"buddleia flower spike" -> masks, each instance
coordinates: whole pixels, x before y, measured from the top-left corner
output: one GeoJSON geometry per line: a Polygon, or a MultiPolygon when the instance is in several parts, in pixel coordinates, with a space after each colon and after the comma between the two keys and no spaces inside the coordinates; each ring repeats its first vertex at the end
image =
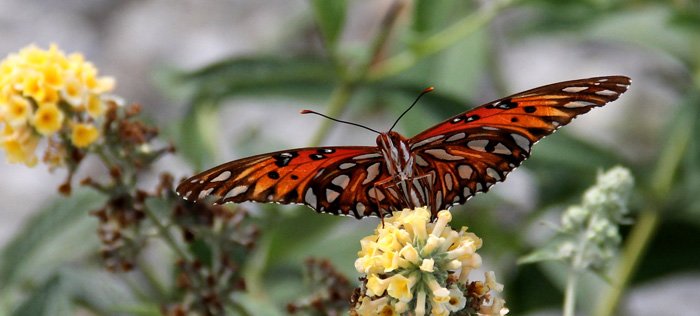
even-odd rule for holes
{"type": "Polygon", "coordinates": [[[485,281],[471,281],[469,275],[472,270],[480,267],[482,262],[480,255],[476,252],[482,245],[482,240],[464,227],[457,232],[448,225],[452,218],[450,212],[445,210],[438,212],[436,222],[430,222],[431,214],[427,208],[416,208],[396,212],[377,227],[374,234],[361,239],[361,249],[355,262],[355,268],[363,275],[361,288],[357,290],[352,302],[351,315],[390,315],[407,313],[418,316],[425,315],[450,315],[458,312],[462,315],[506,315],[508,311],[503,300],[492,296],[492,292],[499,292],[503,290],[503,285],[497,283],[493,272],[486,273],[485,281]]]}

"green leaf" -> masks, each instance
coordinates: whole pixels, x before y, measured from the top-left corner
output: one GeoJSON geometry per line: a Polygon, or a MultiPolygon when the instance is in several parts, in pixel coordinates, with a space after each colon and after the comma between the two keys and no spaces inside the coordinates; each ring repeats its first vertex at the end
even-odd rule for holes
{"type": "Polygon", "coordinates": [[[163,76],[169,78],[164,80],[166,89],[189,91],[194,104],[207,100],[218,102],[233,96],[263,96],[268,97],[274,95],[293,96],[297,95],[308,96],[317,96],[319,92],[329,92],[337,80],[333,66],[327,60],[314,57],[283,58],[279,57],[244,57],[224,60],[191,72],[173,72],[163,76]]]}
{"type": "Polygon", "coordinates": [[[216,157],[219,125],[219,121],[218,110],[214,102],[204,102],[192,104],[181,126],[181,130],[178,145],[182,154],[193,164],[196,170],[200,169],[205,165],[209,164],[214,157],[216,157]]]}
{"type": "Polygon", "coordinates": [[[98,239],[95,234],[95,226],[96,220],[88,215],[89,211],[99,208],[104,202],[104,197],[92,190],[77,190],[71,197],[58,199],[49,206],[34,215],[6,246],[0,253],[0,289],[11,286],[16,282],[27,279],[37,282],[51,275],[54,270],[66,262],[75,260],[85,255],[94,253],[97,249],[98,239]]]}
{"type": "Polygon", "coordinates": [[[68,294],[64,289],[60,275],[54,275],[40,289],[36,291],[30,296],[11,314],[14,316],[40,316],[45,315],[49,316],[54,315],[70,315],[74,314],[73,307],[68,294]]]}
{"type": "Polygon", "coordinates": [[[112,314],[116,311],[122,311],[130,306],[138,304],[137,300],[132,289],[128,287],[123,279],[130,277],[125,274],[117,274],[108,272],[100,266],[86,266],[85,265],[68,267],[61,269],[60,273],[62,289],[69,296],[72,301],[76,301],[87,306],[92,310],[98,311],[102,314],[112,314]]]}
{"type": "Polygon", "coordinates": [[[342,31],[345,21],[347,6],[347,2],[344,0],[312,0],[311,3],[314,13],[317,22],[326,42],[326,46],[331,49],[335,49],[339,37],[342,31]]]}

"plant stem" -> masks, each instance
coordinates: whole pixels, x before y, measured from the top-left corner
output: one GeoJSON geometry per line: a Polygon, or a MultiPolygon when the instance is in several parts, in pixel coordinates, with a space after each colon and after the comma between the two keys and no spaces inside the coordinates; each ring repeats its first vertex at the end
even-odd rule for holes
{"type": "Polygon", "coordinates": [[[161,235],[168,246],[181,258],[188,261],[191,260],[189,254],[182,249],[172,235],[166,226],[160,221],[155,213],[148,207],[144,207],[143,210],[144,212],[149,218],[157,227],[161,235]]]}
{"type": "MultiPolygon", "coordinates": [[[[343,82],[336,87],[332,93],[327,107],[326,114],[331,117],[336,117],[340,116],[351,98],[354,88],[352,84],[347,82],[343,82]]],[[[319,146],[323,140],[328,134],[333,122],[329,120],[322,120],[320,126],[315,133],[310,143],[310,146],[319,146]]]]}
{"type": "Polygon", "coordinates": [[[576,288],[578,283],[579,273],[576,269],[570,268],[568,273],[566,285],[564,301],[563,310],[563,316],[575,316],[576,288]]]}
{"type": "Polygon", "coordinates": [[[454,44],[463,38],[475,32],[491,21],[494,18],[504,9],[516,1],[510,0],[503,0],[487,6],[457,22],[441,31],[425,39],[418,45],[410,49],[403,51],[379,64],[369,71],[367,81],[376,81],[399,73],[415,65],[420,59],[438,52],[454,44]]]}
{"type": "Polygon", "coordinates": [[[689,113],[679,113],[678,118],[673,121],[673,129],[663,150],[650,181],[649,188],[651,198],[647,202],[650,207],[641,213],[636,224],[633,229],[623,251],[623,256],[616,269],[612,288],[604,294],[602,300],[594,314],[598,316],[607,316],[614,315],[620,300],[636,269],[648,245],[653,238],[659,224],[661,208],[669,192],[673,189],[674,179],[696,129],[695,123],[698,115],[695,105],[691,100],[686,100],[691,104],[683,106],[689,108],[689,113]]]}

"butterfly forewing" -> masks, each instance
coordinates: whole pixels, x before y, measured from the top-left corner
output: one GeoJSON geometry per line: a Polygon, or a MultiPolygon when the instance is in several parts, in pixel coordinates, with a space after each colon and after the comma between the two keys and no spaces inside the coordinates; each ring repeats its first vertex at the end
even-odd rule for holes
{"type": "Polygon", "coordinates": [[[449,208],[451,205],[463,203],[475,193],[487,191],[490,186],[499,181],[503,181],[507,174],[528,158],[532,147],[537,141],[569,122],[578,115],[617,99],[630,85],[629,78],[621,76],[612,76],[577,80],[557,83],[533,89],[490,102],[453,117],[419,134],[411,139],[411,150],[415,156],[418,173],[435,172],[438,180],[433,192],[439,199],[434,206],[437,210],[449,208]]]}
{"type": "Polygon", "coordinates": [[[196,201],[211,197],[215,203],[254,201],[259,202],[272,202],[284,204],[304,204],[319,212],[354,216],[358,218],[373,215],[379,216],[390,211],[389,206],[399,203],[390,196],[384,196],[373,189],[375,183],[388,177],[382,156],[375,147],[356,147],[301,148],[264,154],[229,162],[196,175],[182,182],[176,191],[186,199],[196,201]]]}

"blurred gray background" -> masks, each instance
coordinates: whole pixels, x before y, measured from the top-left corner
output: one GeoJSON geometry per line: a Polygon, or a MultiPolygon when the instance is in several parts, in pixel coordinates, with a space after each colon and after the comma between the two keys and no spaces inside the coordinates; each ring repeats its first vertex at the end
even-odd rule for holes
{"type": "MultiPolygon", "coordinates": [[[[156,87],[157,69],[169,68],[194,69],[227,56],[266,53],[276,55],[285,54],[281,43],[288,44],[289,27],[308,20],[312,12],[304,0],[275,0],[261,1],[155,0],[145,1],[75,0],[51,1],[1,0],[0,8],[0,53],[4,56],[32,43],[45,47],[56,42],[66,53],[80,51],[101,70],[101,74],[115,77],[117,84],[116,95],[143,105],[145,113],[161,126],[182,115],[185,104],[175,96],[166,96],[156,87]]],[[[629,156],[640,159],[659,150],[655,133],[637,135],[638,142],[626,143],[621,139],[630,139],[630,135],[610,132],[615,124],[642,124],[654,132],[665,120],[662,115],[679,95],[673,87],[658,80],[686,75],[683,66],[651,50],[643,51],[627,46],[587,42],[556,35],[497,42],[505,81],[512,93],[543,84],[589,76],[623,74],[634,78],[629,92],[604,111],[594,111],[573,123],[569,131],[603,142],[605,146],[618,147],[629,156]],[[637,108],[636,100],[644,100],[645,108],[637,108]],[[638,113],[637,117],[623,118],[630,113],[638,113]]],[[[0,162],[0,172],[3,176],[0,186],[0,245],[4,244],[31,214],[56,195],[56,188],[66,176],[62,170],[49,174],[43,164],[33,168],[0,162]]],[[[314,99],[300,105],[296,99],[283,107],[261,107],[254,101],[237,100],[236,109],[223,110],[222,120],[232,117],[243,123],[236,126],[222,124],[224,133],[232,138],[243,137],[237,131],[266,123],[259,136],[281,147],[306,145],[319,120],[295,114],[302,108],[323,106],[314,99]]],[[[692,298],[700,287],[700,276],[691,275],[658,282],[634,290],[626,303],[631,315],[693,315],[700,307],[699,301],[692,298]]],[[[343,40],[347,45],[368,39],[390,1],[386,0],[363,0],[353,2],[343,40]]],[[[509,177],[509,181],[496,186],[495,192],[520,204],[530,194],[527,170],[520,170],[509,177]]],[[[374,135],[347,132],[352,130],[339,126],[331,135],[328,144],[374,144],[374,135]]],[[[193,171],[175,156],[161,161],[160,167],[182,177],[193,171]]],[[[528,12],[511,12],[495,21],[495,31],[507,32],[513,21],[527,18],[528,12]]],[[[222,144],[220,162],[239,156],[231,148],[234,142],[230,139],[222,144]]],[[[379,117],[363,123],[382,129],[394,119],[379,117]]],[[[486,101],[497,97],[487,90],[472,99],[486,101]]],[[[603,39],[611,28],[602,26],[599,34],[603,39]]],[[[318,43],[298,43],[297,45],[318,45],[318,43]]],[[[636,17],[644,25],[644,16],[636,17]]]]}

